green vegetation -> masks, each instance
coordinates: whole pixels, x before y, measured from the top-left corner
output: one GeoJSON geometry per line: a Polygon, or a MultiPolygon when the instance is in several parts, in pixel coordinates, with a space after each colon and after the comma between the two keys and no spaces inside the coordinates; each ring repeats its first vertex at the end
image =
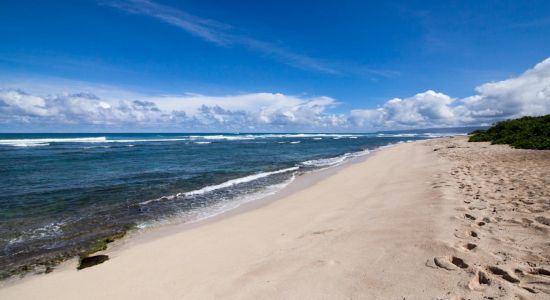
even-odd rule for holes
{"type": "Polygon", "coordinates": [[[469,142],[490,142],[493,144],[508,144],[515,148],[530,149],[550,149],[550,115],[536,117],[525,117],[517,119],[502,121],[497,123],[492,127],[486,130],[477,130],[470,133],[469,142]]]}

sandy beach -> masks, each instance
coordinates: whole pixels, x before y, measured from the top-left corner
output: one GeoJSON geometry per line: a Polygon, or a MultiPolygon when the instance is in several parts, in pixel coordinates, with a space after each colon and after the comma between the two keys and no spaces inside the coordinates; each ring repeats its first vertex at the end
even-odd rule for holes
{"type": "Polygon", "coordinates": [[[465,136],[401,144],[375,152],[363,161],[348,165],[321,179],[300,178],[296,181],[308,182],[307,186],[285,194],[278,199],[189,228],[173,227],[155,230],[123,240],[104,252],[111,260],[77,272],[75,260],[65,263],[49,274],[28,276],[20,280],[10,280],[0,284],[0,299],[367,299],[548,299],[550,295],[550,151],[514,150],[507,146],[467,142],[465,136]]]}

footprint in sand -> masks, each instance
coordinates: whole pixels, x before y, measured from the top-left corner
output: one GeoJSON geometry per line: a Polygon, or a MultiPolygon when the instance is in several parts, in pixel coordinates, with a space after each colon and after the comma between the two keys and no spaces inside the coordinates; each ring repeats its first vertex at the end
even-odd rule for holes
{"type": "Polygon", "coordinates": [[[505,280],[511,283],[518,283],[521,281],[520,280],[512,276],[507,272],[506,271],[495,266],[489,266],[487,269],[493,274],[499,276],[505,280]]]}
{"type": "Polygon", "coordinates": [[[470,214],[465,213],[467,214],[463,215],[466,216],[464,217],[473,221],[475,221],[477,218],[474,216],[470,214]]]}
{"type": "Polygon", "coordinates": [[[484,290],[485,288],[491,284],[491,282],[489,278],[483,271],[479,270],[478,270],[475,275],[469,283],[468,286],[471,290],[480,291],[484,290]]]}
{"type": "Polygon", "coordinates": [[[550,271],[543,268],[537,268],[528,273],[535,275],[539,275],[550,276],[550,271]]]}
{"type": "Polygon", "coordinates": [[[463,269],[468,268],[468,264],[462,259],[458,257],[454,256],[449,256],[451,257],[435,257],[433,260],[434,264],[438,267],[447,270],[451,271],[457,269],[457,267],[463,269]]]}
{"type": "Polygon", "coordinates": [[[467,208],[470,210],[485,210],[487,207],[483,205],[479,204],[473,204],[475,205],[471,205],[467,208]]]}
{"type": "Polygon", "coordinates": [[[472,250],[478,247],[477,246],[477,245],[473,243],[468,243],[463,246],[466,249],[471,251],[472,250]]]}
{"type": "Polygon", "coordinates": [[[525,286],[523,286],[521,287],[531,293],[535,294],[538,293],[535,289],[525,286]]]}
{"type": "Polygon", "coordinates": [[[539,216],[535,218],[536,221],[544,225],[549,226],[550,226],[550,218],[547,218],[543,216],[539,216]]]}
{"type": "Polygon", "coordinates": [[[462,239],[468,239],[472,237],[477,238],[478,238],[478,234],[474,231],[464,230],[455,230],[454,236],[457,238],[462,239]]]}

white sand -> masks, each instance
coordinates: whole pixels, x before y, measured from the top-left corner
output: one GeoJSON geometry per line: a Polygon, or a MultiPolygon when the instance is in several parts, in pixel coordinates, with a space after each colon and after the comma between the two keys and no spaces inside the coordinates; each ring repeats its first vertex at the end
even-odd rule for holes
{"type": "MultiPolygon", "coordinates": [[[[433,149],[434,141],[404,144],[377,152],[363,162],[351,165],[324,179],[267,205],[186,230],[172,230],[171,234],[158,234],[153,238],[133,240],[106,252],[112,259],[102,264],[76,272],[76,262],[68,263],[48,275],[29,276],[23,280],[8,283],[0,289],[0,299],[267,299],[421,299],[450,298],[456,295],[466,295],[472,299],[481,298],[488,291],[492,292],[500,277],[487,289],[472,290],[468,286],[480,266],[471,265],[462,269],[451,263],[449,271],[434,265],[434,257],[438,257],[440,266],[453,256],[462,257],[472,251],[462,248],[455,235],[463,203],[450,174],[454,163],[433,149]],[[439,184],[448,186],[444,188],[433,188],[439,184]]],[[[541,297],[542,293],[532,294],[519,288],[516,294],[509,292],[505,296],[520,295],[541,297]]]]}

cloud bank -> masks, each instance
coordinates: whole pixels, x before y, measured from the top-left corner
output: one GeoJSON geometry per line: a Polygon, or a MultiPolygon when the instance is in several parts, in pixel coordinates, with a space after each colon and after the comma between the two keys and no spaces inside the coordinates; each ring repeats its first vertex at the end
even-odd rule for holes
{"type": "Polygon", "coordinates": [[[398,129],[476,125],[487,125],[499,120],[524,116],[550,114],[550,57],[515,78],[484,84],[476,88],[477,95],[459,99],[431,89],[406,98],[393,98],[377,108],[356,109],[346,113],[333,113],[339,102],[327,96],[310,97],[270,93],[254,93],[237,95],[213,96],[193,94],[153,96],[139,96],[135,99],[116,97],[100,97],[91,93],[59,93],[48,95],[31,94],[19,89],[0,89],[0,131],[38,131],[42,130],[89,131],[238,131],[368,131],[388,129],[398,129]]]}
{"type": "Polygon", "coordinates": [[[325,112],[337,104],[334,99],[327,97],[318,97],[308,98],[270,93],[258,93],[241,95],[216,97],[192,94],[180,96],[165,96],[139,100],[102,99],[93,94],[85,93],[60,94],[44,97],[28,94],[20,90],[2,90],[0,94],[0,126],[13,129],[22,128],[39,129],[45,126],[49,128],[54,127],[67,130],[75,129],[96,130],[147,130],[200,131],[273,131],[320,129],[328,130],[346,126],[346,116],[325,112]]]}
{"type": "Polygon", "coordinates": [[[477,95],[472,96],[461,99],[456,99],[444,94],[429,90],[404,99],[399,98],[391,99],[379,108],[373,109],[359,109],[350,111],[350,119],[354,125],[360,127],[383,128],[443,127],[450,126],[479,125],[487,125],[499,120],[530,115],[542,115],[550,113],[550,57],[517,77],[501,81],[486,83],[476,88],[477,95]]]}

